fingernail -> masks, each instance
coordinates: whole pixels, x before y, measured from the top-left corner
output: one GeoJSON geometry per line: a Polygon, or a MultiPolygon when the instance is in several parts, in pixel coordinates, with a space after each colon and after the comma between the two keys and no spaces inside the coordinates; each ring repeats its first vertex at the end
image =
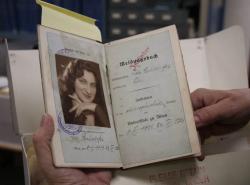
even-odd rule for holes
{"type": "Polygon", "coordinates": [[[200,121],[199,117],[195,115],[194,118],[195,122],[197,123],[201,122],[200,121]]]}

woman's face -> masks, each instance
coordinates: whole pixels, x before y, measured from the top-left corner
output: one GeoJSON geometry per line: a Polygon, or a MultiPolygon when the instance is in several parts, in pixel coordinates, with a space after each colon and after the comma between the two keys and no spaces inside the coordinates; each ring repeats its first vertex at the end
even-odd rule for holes
{"type": "Polygon", "coordinates": [[[96,93],[96,79],[93,73],[94,72],[92,72],[85,70],[83,72],[83,76],[76,78],[74,85],[75,89],[75,92],[82,102],[91,103],[95,99],[96,93]]]}

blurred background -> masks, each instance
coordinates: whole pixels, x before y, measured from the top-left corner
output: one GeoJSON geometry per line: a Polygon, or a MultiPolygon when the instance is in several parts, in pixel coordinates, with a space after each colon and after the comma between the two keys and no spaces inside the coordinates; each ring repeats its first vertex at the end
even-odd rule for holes
{"type": "MultiPolygon", "coordinates": [[[[223,0],[44,0],[50,3],[54,4],[91,17],[97,19],[97,24],[101,31],[103,39],[105,42],[137,34],[161,27],[173,24],[176,24],[180,38],[182,39],[202,36],[219,31],[223,28],[224,13],[225,1],[223,0]]],[[[36,33],[36,25],[40,23],[41,9],[35,2],[35,0],[0,0],[0,36],[8,38],[8,41],[11,49],[28,49],[33,47],[37,40],[36,33]]]]}
{"type": "MultiPolygon", "coordinates": [[[[235,24],[241,25],[246,33],[248,45],[249,44],[250,32],[250,26],[249,22],[250,12],[250,0],[156,0],[45,0],[45,1],[97,19],[97,26],[100,28],[104,42],[115,40],[169,25],[176,24],[180,39],[203,37],[221,30],[235,24]]],[[[33,49],[37,48],[37,34],[36,30],[37,24],[40,24],[41,14],[41,8],[35,2],[35,0],[0,0],[0,38],[8,38],[9,49],[33,49]]],[[[23,185],[24,181],[22,161],[22,156],[21,151],[0,147],[0,185],[23,185]]],[[[6,75],[5,65],[1,59],[2,56],[0,52],[0,77],[6,75]]],[[[0,128],[7,122],[0,118],[0,128]]],[[[0,112],[2,112],[4,106],[0,100],[0,112]]]]}

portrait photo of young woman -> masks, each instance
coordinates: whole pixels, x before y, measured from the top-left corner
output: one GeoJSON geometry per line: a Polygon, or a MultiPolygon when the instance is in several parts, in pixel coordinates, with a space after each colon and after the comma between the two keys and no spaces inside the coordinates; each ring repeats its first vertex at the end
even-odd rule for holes
{"type": "Polygon", "coordinates": [[[58,78],[58,82],[62,107],[64,118],[66,124],[71,124],[91,126],[104,127],[110,127],[110,124],[107,111],[104,95],[100,71],[99,64],[91,61],[82,60],[60,55],[56,55],[56,67],[58,78]]]}

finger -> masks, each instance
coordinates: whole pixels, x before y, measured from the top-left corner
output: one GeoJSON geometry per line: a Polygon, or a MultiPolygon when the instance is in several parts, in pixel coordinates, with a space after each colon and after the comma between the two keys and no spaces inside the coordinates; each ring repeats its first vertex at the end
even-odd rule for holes
{"type": "Polygon", "coordinates": [[[229,107],[226,102],[218,102],[218,103],[207,106],[203,108],[199,109],[194,112],[194,117],[196,124],[196,125],[198,128],[206,126],[216,122],[219,120],[221,120],[227,118],[231,112],[229,107]]]}
{"type": "Polygon", "coordinates": [[[70,94],[68,96],[73,99],[76,100],[77,100],[75,96],[70,94]]]}
{"type": "Polygon", "coordinates": [[[191,93],[191,99],[192,105],[194,109],[195,110],[203,107],[204,105],[204,94],[208,91],[210,90],[207,89],[200,88],[191,93]]]}
{"type": "Polygon", "coordinates": [[[72,112],[76,110],[77,109],[79,105],[78,104],[74,106],[68,111],[71,112],[72,112]]]}
{"type": "Polygon", "coordinates": [[[83,112],[87,110],[94,112],[95,112],[95,111],[97,104],[93,103],[81,103],[81,106],[80,104],[78,108],[77,108],[75,116],[78,116],[83,112]]]}
{"type": "Polygon", "coordinates": [[[54,169],[52,157],[52,154],[50,146],[51,140],[53,136],[54,130],[53,120],[52,120],[51,116],[47,115],[44,115],[41,122],[40,127],[35,133],[33,136],[33,140],[34,146],[36,153],[38,162],[43,172],[50,171],[51,171],[54,169]]]}
{"type": "Polygon", "coordinates": [[[75,100],[79,103],[81,103],[81,102],[77,96],[75,95],[67,95],[74,100],[75,100]]]}
{"type": "Polygon", "coordinates": [[[196,90],[191,94],[192,107],[193,105],[194,110],[200,109],[200,108],[214,104],[226,97],[228,96],[228,93],[224,92],[226,91],[217,90],[213,90],[201,88],[196,90]]]}
{"type": "Polygon", "coordinates": [[[82,110],[80,106],[76,111],[75,117],[76,115],[76,117],[79,116],[82,112],[82,110]]]}

